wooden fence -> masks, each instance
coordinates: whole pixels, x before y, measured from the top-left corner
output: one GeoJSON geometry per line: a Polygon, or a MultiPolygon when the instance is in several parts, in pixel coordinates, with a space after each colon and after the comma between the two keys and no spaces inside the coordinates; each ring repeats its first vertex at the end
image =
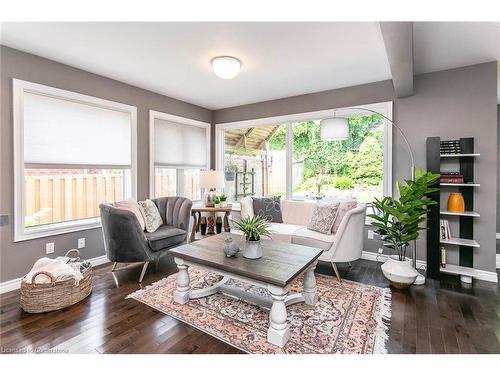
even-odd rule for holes
{"type": "Polygon", "coordinates": [[[99,204],[103,202],[112,202],[123,200],[123,176],[82,175],[57,175],[53,176],[25,176],[25,226],[45,224],[99,216],[99,204]]]}
{"type": "MultiPolygon", "coordinates": [[[[25,176],[25,225],[29,226],[53,223],[85,218],[99,217],[99,204],[105,202],[113,203],[117,201],[123,200],[123,176],[81,175],[25,176]]],[[[174,169],[172,173],[156,174],[155,179],[155,190],[158,197],[176,195],[176,174],[174,169]]],[[[183,195],[193,200],[201,199],[198,180],[199,176],[195,174],[185,174],[183,181],[183,195]]]]}

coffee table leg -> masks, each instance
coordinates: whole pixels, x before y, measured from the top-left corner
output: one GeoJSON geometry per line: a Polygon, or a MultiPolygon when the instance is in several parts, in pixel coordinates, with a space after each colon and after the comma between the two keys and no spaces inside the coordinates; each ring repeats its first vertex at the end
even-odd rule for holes
{"type": "Polygon", "coordinates": [[[287,323],[287,313],[286,306],[284,301],[288,293],[288,290],[281,288],[269,285],[268,289],[272,297],[273,303],[269,315],[269,321],[270,323],[267,335],[267,341],[282,348],[287,342],[290,336],[290,329],[287,323]]]}
{"type": "Polygon", "coordinates": [[[177,276],[177,287],[173,294],[174,302],[181,304],[185,304],[189,301],[190,281],[188,270],[188,266],[184,264],[183,260],[179,258],[174,258],[175,263],[176,263],[179,270],[177,276]]]}
{"type": "Polygon", "coordinates": [[[318,297],[316,283],[316,279],[314,273],[317,264],[317,260],[307,269],[304,275],[303,286],[303,290],[304,300],[305,304],[310,305],[314,305],[318,302],[318,297]]]}

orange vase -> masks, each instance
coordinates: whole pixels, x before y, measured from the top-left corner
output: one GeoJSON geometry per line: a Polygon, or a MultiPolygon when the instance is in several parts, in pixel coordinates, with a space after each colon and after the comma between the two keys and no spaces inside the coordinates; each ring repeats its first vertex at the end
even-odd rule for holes
{"type": "Polygon", "coordinates": [[[462,213],[465,211],[465,204],[464,199],[461,193],[457,192],[452,192],[449,197],[448,199],[448,203],[447,208],[449,212],[462,213]]]}

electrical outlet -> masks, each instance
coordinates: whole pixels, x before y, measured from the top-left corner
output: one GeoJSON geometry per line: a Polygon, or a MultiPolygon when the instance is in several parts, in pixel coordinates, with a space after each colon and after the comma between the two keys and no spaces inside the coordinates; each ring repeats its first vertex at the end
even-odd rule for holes
{"type": "Polygon", "coordinates": [[[368,239],[374,239],[374,231],[372,230],[368,230],[368,239]]]}
{"type": "Polygon", "coordinates": [[[54,242],[50,242],[52,243],[46,243],[46,254],[49,254],[54,253],[54,242]]]}
{"type": "Polygon", "coordinates": [[[85,247],[85,238],[79,238],[78,241],[78,249],[81,249],[85,247]]]}
{"type": "Polygon", "coordinates": [[[380,247],[378,250],[379,255],[380,254],[383,254],[383,248],[380,247]]]}

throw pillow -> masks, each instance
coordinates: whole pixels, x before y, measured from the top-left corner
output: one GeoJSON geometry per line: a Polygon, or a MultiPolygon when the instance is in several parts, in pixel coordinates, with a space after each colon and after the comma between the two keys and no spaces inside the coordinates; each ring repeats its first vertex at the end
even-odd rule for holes
{"type": "Polygon", "coordinates": [[[144,231],[145,227],[145,221],[143,216],[139,208],[139,206],[136,200],[132,198],[126,200],[117,202],[114,205],[115,207],[127,210],[133,212],[136,217],[142,230],[144,231]]]}
{"type": "Polygon", "coordinates": [[[311,215],[309,223],[307,227],[308,229],[325,234],[331,234],[331,229],[335,220],[339,206],[338,202],[333,204],[317,204],[314,208],[311,215]]]}
{"type": "Polygon", "coordinates": [[[339,205],[335,219],[335,220],[332,227],[331,232],[335,234],[340,226],[341,223],[346,213],[352,209],[356,208],[357,204],[356,200],[347,200],[339,202],[339,205]]]}
{"type": "Polygon", "coordinates": [[[271,222],[279,223],[283,223],[280,202],[280,198],[276,196],[271,196],[269,197],[252,197],[253,210],[255,216],[259,216],[271,222]]]}
{"type": "Polygon", "coordinates": [[[147,232],[151,233],[157,230],[163,223],[163,222],[157,207],[153,201],[146,199],[148,200],[138,202],[140,210],[144,218],[146,229],[147,232]]]}

